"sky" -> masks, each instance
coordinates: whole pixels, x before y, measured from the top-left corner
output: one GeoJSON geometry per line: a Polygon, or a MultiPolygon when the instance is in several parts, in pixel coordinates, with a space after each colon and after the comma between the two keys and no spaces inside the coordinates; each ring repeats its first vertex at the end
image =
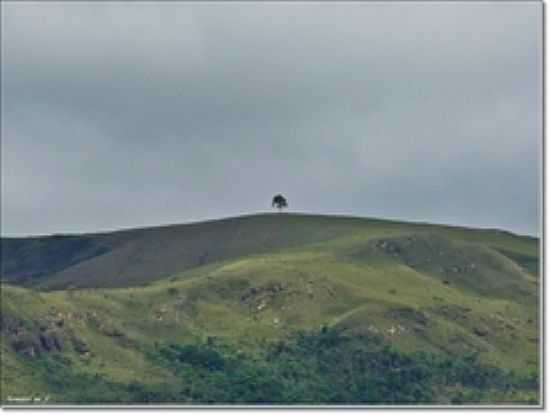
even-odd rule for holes
{"type": "Polygon", "coordinates": [[[123,3],[107,2],[1,2],[1,234],[7,236],[96,231],[177,223],[270,211],[273,194],[282,193],[289,201],[289,211],[375,217],[503,229],[524,234],[539,235],[542,122],[542,3],[536,2],[206,2],[123,3]]]}

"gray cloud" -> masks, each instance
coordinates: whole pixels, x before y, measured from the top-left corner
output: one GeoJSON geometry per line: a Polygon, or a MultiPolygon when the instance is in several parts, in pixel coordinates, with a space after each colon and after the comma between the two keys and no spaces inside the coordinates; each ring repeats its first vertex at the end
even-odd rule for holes
{"type": "Polygon", "coordinates": [[[292,210],[386,217],[508,229],[523,233],[538,234],[541,121],[542,4],[533,2],[427,3],[163,3],[3,2],[2,7],[2,234],[19,234],[98,230],[194,220],[267,210],[273,193],[287,194],[292,210]]]}

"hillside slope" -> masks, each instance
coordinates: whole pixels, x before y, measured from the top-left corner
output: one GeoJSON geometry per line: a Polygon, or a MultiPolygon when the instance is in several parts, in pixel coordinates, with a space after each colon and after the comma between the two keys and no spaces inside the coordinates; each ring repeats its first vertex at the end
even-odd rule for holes
{"type": "Polygon", "coordinates": [[[453,238],[473,242],[478,241],[507,255],[524,265],[528,265],[531,272],[537,273],[538,249],[536,240],[498,231],[480,230],[358,218],[292,214],[263,214],[190,224],[138,229],[96,234],[66,235],[26,238],[1,238],[2,277],[6,282],[24,286],[57,289],[71,287],[114,287],[135,286],[166,277],[175,273],[213,262],[254,254],[270,252],[343,237],[371,237],[429,231],[453,238]]]}
{"type": "MultiPolygon", "coordinates": [[[[502,232],[351,218],[297,215],[265,215],[198,224],[90,236],[92,243],[81,243],[88,254],[96,246],[107,246],[110,251],[90,257],[51,275],[29,280],[34,289],[2,284],[2,400],[10,404],[9,397],[36,395],[55,402],[122,403],[137,400],[189,403],[236,402],[221,375],[236,376],[270,378],[267,396],[276,396],[272,385],[279,385],[279,403],[327,402],[321,387],[329,356],[341,356],[342,361],[329,363],[340,371],[330,375],[333,383],[342,375],[342,390],[362,390],[358,385],[373,379],[348,381],[369,372],[386,379],[394,370],[375,365],[394,355],[375,345],[384,345],[402,354],[401,363],[425,362],[426,357],[408,358],[421,352],[451,360],[420,365],[411,384],[420,384],[419,374],[431,367],[441,368],[419,391],[412,390],[408,396],[380,395],[376,398],[402,404],[413,395],[415,402],[434,403],[483,403],[530,404],[538,402],[539,327],[538,314],[538,240],[502,232]],[[476,355],[480,366],[463,365],[459,377],[451,364],[476,355]],[[372,369],[353,369],[364,364],[347,360],[362,353],[372,369]],[[239,361],[238,368],[220,372],[219,365],[239,361]],[[134,271],[145,267],[153,275],[135,277],[134,271]],[[295,378],[312,380],[314,385],[294,385],[295,378]],[[313,333],[307,342],[298,336],[300,332],[313,333]],[[289,359],[305,367],[284,366],[289,359]],[[486,383],[478,383],[482,372],[487,374],[486,383]],[[330,333],[350,339],[348,344],[330,333]],[[169,266],[161,267],[163,260],[172,261],[169,266]],[[59,290],[39,291],[44,287],[59,290]]],[[[367,402],[374,397],[358,394],[333,396],[328,402],[367,402]]],[[[257,384],[234,391],[237,398],[259,388],[257,384]]]]}

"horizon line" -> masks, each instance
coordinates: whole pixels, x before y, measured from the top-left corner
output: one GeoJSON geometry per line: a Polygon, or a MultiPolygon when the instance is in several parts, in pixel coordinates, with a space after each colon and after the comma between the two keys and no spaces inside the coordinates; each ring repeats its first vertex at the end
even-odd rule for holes
{"type": "Polygon", "coordinates": [[[45,233],[18,235],[8,235],[0,233],[0,239],[19,239],[34,238],[65,237],[91,235],[97,235],[153,229],[181,226],[189,226],[221,221],[240,219],[257,216],[266,216],[270,215],[275,216],[281,215],[310,216],[329,217],[345,219],[368,220],[386,222],[398,222],[406,224],[417,225],[437,226],[470,230],[507,233],[519,237],[525,237],[529,238],[540,239],[540,235],[519,233],[506,229],[494,227],[483,227],[463,225],[453,223],[439,222],[430,222],[422,220],[411,220],[396,218],[386,218],[367,216],[361,216],[350,214],[311,213],[299,211],[285,212],[260,211],[259,212],[198,220],[194,220],[187,222],[178,222],[144,225],[139,225],[131,227],[112,228],[112,229],[92,231],[76,231],[45,233]]]}

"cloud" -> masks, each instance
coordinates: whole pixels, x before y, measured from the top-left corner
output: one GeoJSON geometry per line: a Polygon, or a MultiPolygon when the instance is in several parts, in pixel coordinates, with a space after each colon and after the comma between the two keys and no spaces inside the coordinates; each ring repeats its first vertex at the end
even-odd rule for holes
{"type": "Polygon", "coordinates": [[[204,219],[268,209],[271,195],[280,192],[287,195],[293,210],[386,217],[504,228],[535,235],[538,231],[541,124],[542,5],[538,3],[360,3],[181,3],[14,2],[2,4],[2,234],[19,234],[97,230],[204,219]]]}

